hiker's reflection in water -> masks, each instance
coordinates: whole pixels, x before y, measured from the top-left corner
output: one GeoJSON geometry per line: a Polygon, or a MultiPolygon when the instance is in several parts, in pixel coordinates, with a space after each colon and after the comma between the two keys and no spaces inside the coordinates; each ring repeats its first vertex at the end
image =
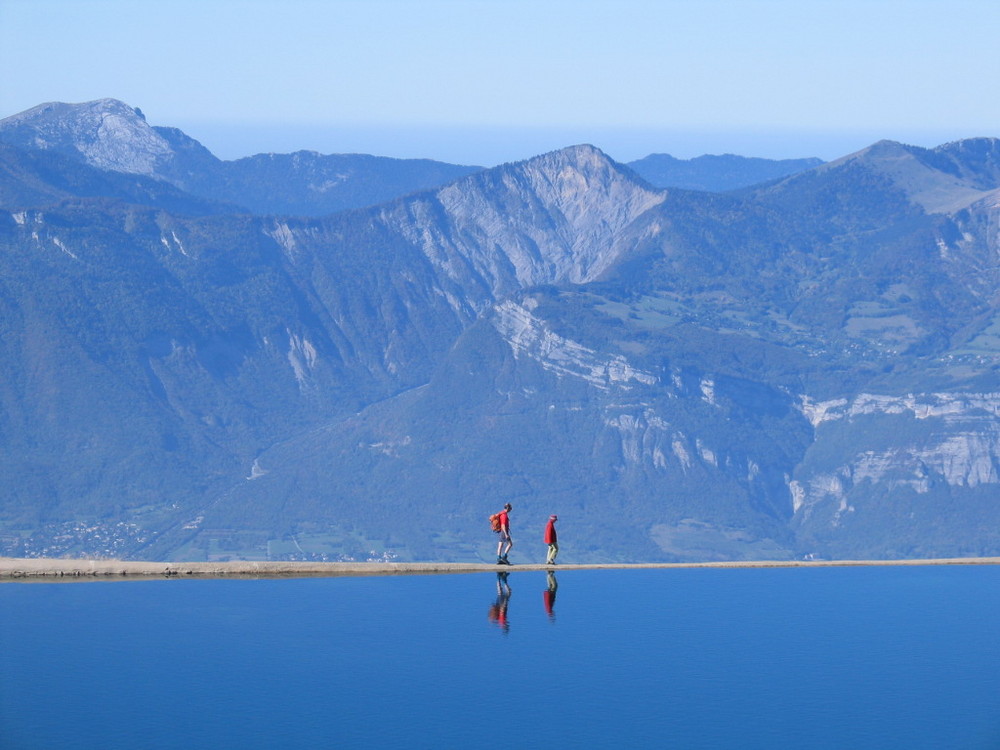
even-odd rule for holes
{"type": "Polygon", "coordinates": [[[547,575],[547,588],[543,593],[543,600],[545,611],[551,622],[555,621],[554,605],[555,605],[558,584],[554,572],[548,570],[547,575]]]}
{"type": "Polygon", "coordinates": [[[490,606],[488,616],[490,620],[503,630],[504,633],[509,632],[508,607],[511,591],[508,581],[508,572],[497,572],[497,595],[495,603],[490,606]]]}

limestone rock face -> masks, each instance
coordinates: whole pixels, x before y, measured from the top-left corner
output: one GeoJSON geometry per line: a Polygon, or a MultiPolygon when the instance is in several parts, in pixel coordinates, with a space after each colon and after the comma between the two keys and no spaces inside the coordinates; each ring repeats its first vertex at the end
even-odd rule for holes
{"type": "Polygon", "coordinates": [[[540,364],[542,368],[559,376],[579,379],[594,387],[607,391],[613,388],[628,390],[631,384],[653,385],[659,380],[656,375],[633,367],[624,356],[619,355],[610,357],[557,334],[547,327],[544,321],[532,316],[528,306],[521,306],[509,300],[497,305],[493,312],[492,321],[496,329],[512,349],[515,357],[528,357],[540,364]]]}
{"type": "Polygon", "coordinates": [[[484,282],[496,298],[521,288],[550,283],[587,283],[600,277],[623,253],[622,237],[630,225],[665,199],[665,193],[648,189],[628,176],[605,155],[592,146],[576,146],[512,165],[507,165],[449,185],[425,197],[384,209],[383,221],[401,226],[408,239],[422,247],[429,260],[455,280],[470,274],[484,282]]]}
{"type": "Polygon", "coordinates": [[[80,158],[90,166],[118,172],[146,175],[154,175],[159,167],[172,156],[173,150],[167,140],[153,129],[138,110],[114,99],[102,99],[82,104],[47,103],[0,121],[0,131],[4,141],[38,149],[50,150],[80,158]]]}
{"type": "Polygon", "coordinates": [[[972,490],[994,495],[1000,490],[1000,393],[943,393],[896,396],[865,394],[818,404],[804,402],[803,411],[817,428],[812,452],[827,454],[823,462],[805,460],[788,483],[796,524],[806,528],[836,530],[857,515],[866,515],[880,503],[874,499],[883,496],[882,507],[908,507],[918,498],[972,490]]]}

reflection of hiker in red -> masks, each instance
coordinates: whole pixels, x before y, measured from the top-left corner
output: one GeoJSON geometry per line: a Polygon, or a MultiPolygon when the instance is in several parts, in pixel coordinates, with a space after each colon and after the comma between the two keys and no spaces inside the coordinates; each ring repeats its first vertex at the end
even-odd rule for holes
{"type": "Polygon", "coordinates": [[[495,603],[489,607],[488,617],[490,621],[494,623],[502,629],[504,633],[509,632],[509,622],[507,618],[508,603],[511,595],[511,591],[508,581],[508,572],[497,572],[497,597],[495,603]]]}
{"type": "Polygon", "coordinates": [[[547,571],[547,588],[543,593],[543,602],[546,613],[551,621],[555,621],[554,606],[556,599],[556,594],[558,585],[556,580],[555,575],[552,571],[547,571]]]}
{"type": "Polygon", "coordinates": [[[559,550],[557,538],[557,534],[554,523],[558,520],[556,515],[551,515],[545,529],[543,540],[548,546],[546,565],[556,565],[555,560],[559,550]]]}

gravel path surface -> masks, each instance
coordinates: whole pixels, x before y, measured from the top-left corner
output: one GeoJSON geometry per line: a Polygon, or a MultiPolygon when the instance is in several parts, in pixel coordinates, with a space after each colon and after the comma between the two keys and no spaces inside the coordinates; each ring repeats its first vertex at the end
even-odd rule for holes
{"type": "Polygon", "coordinates": [[[59,580],[76,580],[122,578],[328,577],[341,576],[465,573],[525,570],[640,569],[677,568],[760,568],[907,565],[963,565],[1000,564],[1000,557],[907,560],[839,561],[778,561],[678,563],[592,564],[560,564],[552,567],[539,564],[501,566],[483,563],[329,563],[248,561],[226,562],[142,562],[138,561],[22,558],[0,558],[0,580],[24,579],[59,580]]]}

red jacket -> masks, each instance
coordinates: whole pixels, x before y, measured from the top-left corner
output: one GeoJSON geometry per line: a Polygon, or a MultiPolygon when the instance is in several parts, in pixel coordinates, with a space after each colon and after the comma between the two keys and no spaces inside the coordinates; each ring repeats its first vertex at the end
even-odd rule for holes
{"type": "Polygon", "coordinates": [[[557,543],[557,535],[555,527],[555,523],[553,520],[549,520],[546,526],[543,540],[545,544],[553,544],[557,543]]]}

